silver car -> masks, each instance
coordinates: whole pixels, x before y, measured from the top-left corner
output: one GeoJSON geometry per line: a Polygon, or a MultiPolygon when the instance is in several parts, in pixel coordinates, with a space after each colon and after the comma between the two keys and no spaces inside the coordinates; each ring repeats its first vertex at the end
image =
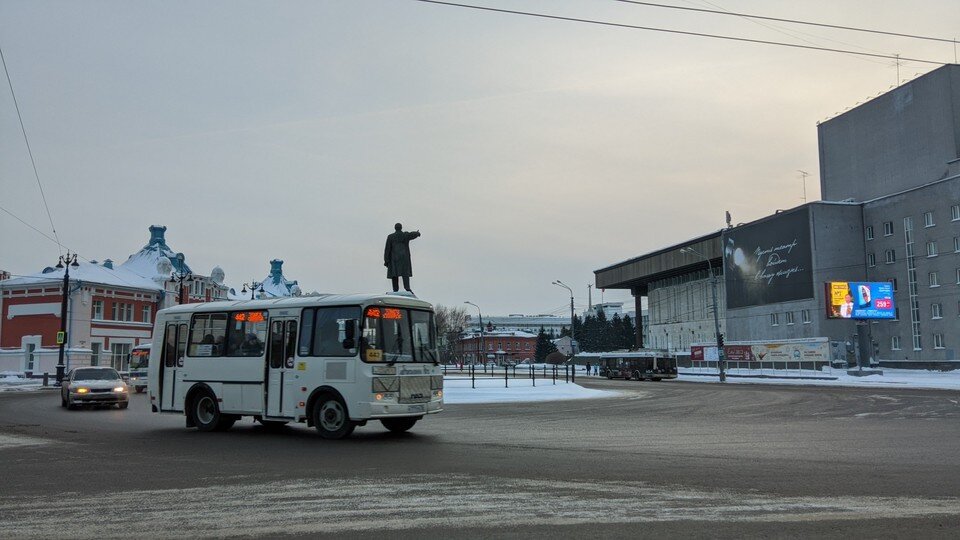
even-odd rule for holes
{"type": "Polygon", "coordinates": [[[128,408],[129,390],[127,385],[114,368],[106,367],[82,367],[70,371],[63,379],[61,390],[61,406],[72,410],[81,405],[116,405],[123,410],[128,408]]]}

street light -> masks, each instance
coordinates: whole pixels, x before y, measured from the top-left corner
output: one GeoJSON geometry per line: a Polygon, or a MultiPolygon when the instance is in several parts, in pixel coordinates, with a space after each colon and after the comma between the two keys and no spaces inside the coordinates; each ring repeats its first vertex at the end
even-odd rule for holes
{"type": "Polygon", "coordinates": [[[67,308],[69,293],[69,271],[71,267],[78,268],[77,255],[68,252],[65,256],[61,255],[55,268],[64,269],[64,274],[62,288],[61,313],[60,318],[61,323],[57,338],[59,349],[58,363],[56,367],[56,382],[61,385],[65,372],[65,366],[64,362],[65,358],[66,330],[67,308]]]}
{"type": "Polygon", "coordinates": [[[184,282],[192,282],[193,278],[192,274],[189,272],[184,270],[185,267],[184,262],[184,257],[183,253],[177,253],[176,258],[178,265],[171,274],[170,282],[175,283],[179,283],[178,304],[184,304],[184,282]]]}
{"type": "MultiPolygon", "coordinates": [[[[251,297],[252,301],[255,297],[255,292],[264,293],[263,282],[251,281],[250,289],[251,297]]],[[[247,291],[248,284],[244,282],[242,292],[240,293],[245,294],[247,291]]]]}
{"type": "MultiPolygon", "coordinates": [[[[570,294],[571,327],[571,360],[576,353],[575,327],[574,296],[572,288],[568,286],[559,280],[555,280],[551,284],[562,287],[568,290],[570,294]]],[[[573,364],[574,369],[573,370],[575,374],[575,364],[573,364]]]]}
{"type": "MultiPolygon", "coordinates": [[[[482,313],[480,307],[476,304],[469,301],[465,301],[464,303],[476,307],[478,310],[480,330],[480,339],[479,343],[480,347],[480,353],[485,355],[486,353],[484,347],[484,327],[482,317],[482,313]]],[[[477,363],[475,358],[473,364],[477,363]]],[[[483,363],[485,364],[485,360],[483,363]]]]}
{"type": "Polygon", "coordinates": [[[713,310],[715,326],[715,335],[718,354],[718,362],[719,378],[722,383],[726,380],[725,367],[725,357],[723,349],[723,338],[720,330],[718,313],[716,276],[712,270],[712,266],[710,259],[691,247],[685,247],[680,249],[680,253],[688,253],[696,255],[706,260],[711,278],[713,305],[713,310]]]}

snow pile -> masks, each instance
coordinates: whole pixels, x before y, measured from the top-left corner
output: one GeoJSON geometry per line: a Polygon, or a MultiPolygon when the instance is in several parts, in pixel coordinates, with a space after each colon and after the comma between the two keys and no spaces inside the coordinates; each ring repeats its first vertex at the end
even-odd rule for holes
{"type": "MultiPolygon", "coordinates": [[[[739,375],[743,377],[728,377],[726,382],[737,384],[768,384],[878,388],[904,388],[960,390],[960,370],[945,372],[922,370],[894,369],[882,368],[883,375],[856,376],[848,375],[846,370],[825,368],[822,372],[807,371],[799,372],[764,370],[733,369],[727,370],[728,375],[739,375]],[[798,379],[801,374],[806,377],[822,377],[818,379],[798,379]]],[[[711,383],[718,382],[717,370],[697,370],[681,368],[679,379],[685,381],[711,383]]]]}
{"type": "Polygon", "coordinates": [[[619,392],[589,389],[559,380],[555,384],[549,379],[537,379],[535,388],[531,379],[509,379],[509,387],[504,388],[504,378],[476,378],[475,382],[476,388],[472,388],[470,379],[459,376],[444,378],[444,404],[466,404],[550,401],[605,398],[618,396],[619,392]]]}

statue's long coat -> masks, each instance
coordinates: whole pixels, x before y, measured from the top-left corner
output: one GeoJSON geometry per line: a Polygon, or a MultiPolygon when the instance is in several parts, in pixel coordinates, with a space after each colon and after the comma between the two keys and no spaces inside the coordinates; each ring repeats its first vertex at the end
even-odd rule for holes
{"type": "Polygon", "coordinates": [[[387,236],[384,257],[384,263],[387,267],[387,278],[404,277],[412,277],[412,266],[409,245],[410,241],[420,236],[420,232],[411,232],[397,231],[387,236]]]}

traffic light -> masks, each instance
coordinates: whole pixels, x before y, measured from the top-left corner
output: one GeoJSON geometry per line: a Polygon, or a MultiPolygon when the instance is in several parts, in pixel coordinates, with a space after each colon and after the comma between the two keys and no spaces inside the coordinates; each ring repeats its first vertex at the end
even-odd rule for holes
{"type": "Polygon", "coordinates": [[[717,345],[722,348],[724,345],[724,337],[722,333],[719,333],[717,337],[717,345]]]}

